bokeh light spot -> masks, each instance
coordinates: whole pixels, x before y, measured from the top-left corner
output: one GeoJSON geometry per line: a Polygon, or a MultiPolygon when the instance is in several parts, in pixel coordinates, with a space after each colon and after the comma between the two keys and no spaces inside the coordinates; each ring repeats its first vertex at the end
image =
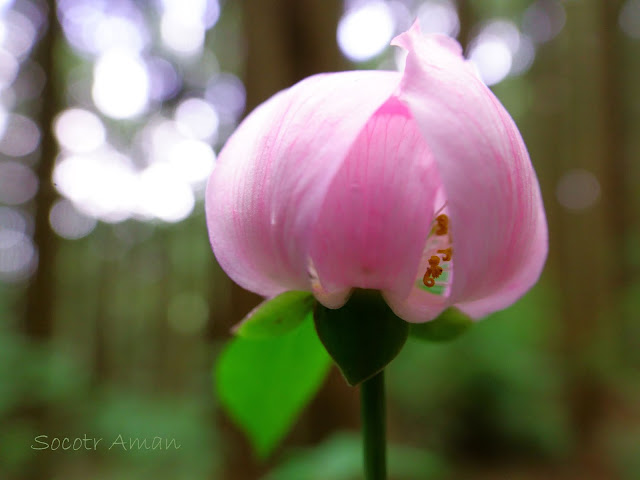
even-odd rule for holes
{"type": "Polygon", "coordinates": [[[619,25],[622,31],[629,36],[636,39],[640,39],[640,0],[627,0],[621,9],[618,20],[619,25]]]}
{"type": "Polygon", "coordinates": [[[212,104],[219,116],[221,121],[234,124],[244,111],[246,100],[246,93],[244,85],[240,79],[234,75],[226,73],[222,73],[214,77],[207,86],[205,93],[206,100],[212,104]]]}
{"type": "Polygon", "coordinates": [[[116,119],[122,119],[134,117],[144,112],[147,106],[149,94],[149,77],[146,67],[140,58],[132,52],[125,50],[111,50],[100,57],[94,67],[94,77],[92,95],[96,106],[105,114],[116,119]]]}
{"type": "Polygon", "coordinates": [[[213,138],[217,131],[219,124],[219,119],[214,107],[204,100],[196,98],[191,98],[182,102],[176,110],[175,117],[178,129],[182,134],[196,139],[209,140],[213,138]]]}
{"type": "Polygon", "coordinates": [[[100,151],[87,154],[64,157],[55,167],[53,176],[56,187],[62,194],[73,201],[75,206],[83,213],[110,223],[117,223],[125,220],[131,216],[134,211],[138,190],[137,174],[129,158],[107,148],[100,151]]]}
{"type": "Polygon", "coordinates": [[[168,47],[177,52],[186,55],[193,55],[199,52],[203,46],[205,35],[205,27],[201,19],[186,17],[182,15],[176,15],[168,12],[163,15],[161,22],[161,33],[163,41],[168,47]]]}
{"type": "Polygon", "coordinates": [[[417,13],[417,17],[420,23],[421,31],[426,34],[431,33],[438,33],[454,37],[458,35],[460,27],[458,14],[454,2],[447,0],[433,0],[426,2],[420,6],[417,13]]]}
{"type": "Polygon", "coordinates": [[[337,32],[337,39],[339,47],[346,57],[356,62],[368,60],[382,52],[389,44],[395,30],[393,13],[386,3],[379,1],[367,1],[346,12],[339,22],[337,32]]]}
{"type": "Polygon", "coordinates": [[[482,29],[479,37],[493,37],[502,40],[511,53],[515,53],[518,49],[520,45],[520,40],[521,36],[518,27],[512,22],[508,20],[499,19],[488,22],[482,29]]]}
{"type": "Polygon", "coordinates": [[[100,22],[104,17],[104,1],[96,0],[92,2],[84,0],[59,0],[58,5],[59,15],[64,32],[67,39],[74,47],[80,50],[96,53],[94,42],[94,35],[100,22]]]}
{"type": "Polygon", "coordinates": [[[180,171],[167,163],[156,163],[145,169],[140,175],[139,190],[139,212],[144,215],[155,217],[167,222],[177,222],[186,218],[193,210],[195,203],[193,192],[186,182],[180,182],[180,171]]]}
{"type": "Polygon", "coordinates": [[[95,219],[87,216],[78,211],[70,201],[66,199],[61,199],[54,204],[50,212],[49,221],[52,228],[59,236],[69,239],[78,239],[86,236],[93,231],[97,223],[95,219]]]}
{"type": "Polygon", "coordinates": [[[503,80],[510,72],[512,64],[512,54],[508,46],[503,40],[493,37],[484,37],[480,36],[472,46],[470,51],[469,58],[476,66],[484,83],[489,86],[496,84],[503,80]]]}
{"type": "Polygon", "coordinates": [[[0,230],[9,230],[21,233],[26,235],[27,226],[27,222],[24,216],[18,211],[12,208],[8,207],[0,207],[0,230]]]}
{"type": "Polygon", "coordinates": [[[115,48],[119,48],[134,52],[141,52],[148,44],[149,36],[145,19],[133,2],[126,1],[108,2],[101,0],[59,0],[58,5],[59,14],[65,35],[71,44],[77,49],[97,55],[104,53],[115,48]]]}
{"type": "Polygon", "coordinates": [[[29,167],[17,162],[8,161],[0,163],[0,202],[10,205],[16,205],[24,203],[32,199],[36,193],[38,188],[38,181],[36,176],[33,171],[29,167]]]}
{"type": "Polygon", "coordinates": [[[1,20],[4,31],[2,41],[2,47],[8,52],[15,57],[22,58],[27,55],[33,46],[36,39],[36,29],[31,19],[14,9],[6,12],[1,20]]]}
{"type": "Polygon", "coordinates": [[[181,79],[172,64],[163,58],[157,57],[152,57],[147,63],[150,81],[150,89],[149,94],[152,99],[158,101],[165,101],[174,96],[178,91],[181,83],[181,79]]]}
{"type": "Polygon", "coordinates": [[[11,54],[4,49],[0,48],[0,90],[5,88],[12,84],[16,77],[18,73],[19,69],[19,64],[16,58],[11,54]]]}
{"type": "Polygon", "coordinates": [[[163,11],[160,28],[163,42],[171,49],[177,53],[185,55],[193,55],[201,51],[204,43],[206,30],[214,25],[219,18],[220,8],[218,1],[208,0],[162,0],[163,11]]]}
{"type": "Polygon", "coordinates": [[[0,231],[0,279],[5,282],[18,282],[26,279],[32,274],[35,269],[37,260],[36,252],[32,242],[28,236],[21,232],[9,229],[4,229],[0,231]]]}
{"type": "Polygon", "coordinates": [[[202,141],[185,139],[172,145],[169,154],[169,161],[174,166],[176,171],[184,181],[194,185],[205,182],[213,169],[215,162],[215,154],[209,145],[202,141]]]}
{"type": "Polygon", "coordinates": [[[149,164],[160,161],[169,161],[168,155],[173,145],[185,138],[178,130],[176,122],[162,118],[149,123],[145,129],[142,141],[144,147],[148,149],[148,153],[147,160],[149,164]]]}
{"type": "Polygon", "coordinates": [[[94,114],[86,110],[74,108],[62,112],[56,119],[54,125],[55,134],[61,146],[70,151],[76,153],[83,153],[92,151],[97,149],[104,144],[106,135],[104,126],[99,118],[94,114]]]}
{"type": "Polygon", "coordinates": [[[567,171],[559,180],[556,189],[556,197],[561,205],[570,210],[583,210],[593,206],[598,200],[600,193],[600,184],[595,176],[591,172],[581,169],[575,169],[567,171]]]}
{"type": "Polygon", "coordinates": [[[14,1],[15,0],[0,0],[0,14],[1,14],[7,11],[13,5],[14,1]]]}
{"type": "Polygon", "coordinates": [[[17,114],[9,114],[6,119],[6,123],[3,135],[0,141],[0,152],[8,156],[19,157],[27,155],[33,152],[38,147],[40,140],[40,130],[33,120],[23,115],[17,114]]]}
{"type": "Polygon", "coordinates": [[[112,49],[119,48],[126,50],[138,52],[142,51],[147,43],[143,35],[144,31],[139,23],[134,22],[131,18],[113,15],[101,16],[93,35],[94,50],[98,52],[106,52],[112,49]]]}
{"type": "Polygon", "coordinates": [[[520,35],[519,44],[517,50],[513,54],[512,65],[510,75],[520,75],[526,73],[532,65],[535,59],[536,51],[533,41],[527,35],[520,35]]]}
{"type": "Polygon", "coordinates": [[[557,0],[538,0],[529,6],[523,15],[522,27],[525,34],[529,36],[535,43],[543,43],[551,40],[560,33],[565,23],[565,10],[561,3],[557,0]]]}

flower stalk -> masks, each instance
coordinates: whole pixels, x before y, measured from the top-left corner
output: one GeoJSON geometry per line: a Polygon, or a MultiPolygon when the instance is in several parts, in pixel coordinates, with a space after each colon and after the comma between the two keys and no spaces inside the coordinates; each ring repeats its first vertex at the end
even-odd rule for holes
{"type": "Polygon", "coordinates": [[[367,480],[387,480],[386,455],[386,407],[384,387],[384,369],[380,372],[362,383],[360,387],[361,403],[361,413],[365,478],[367,480]]]}

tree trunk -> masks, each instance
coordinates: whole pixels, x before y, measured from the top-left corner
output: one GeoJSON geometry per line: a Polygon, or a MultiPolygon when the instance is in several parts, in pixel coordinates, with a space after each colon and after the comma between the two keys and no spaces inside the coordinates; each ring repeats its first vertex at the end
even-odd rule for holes
{"type": "MultiPolygon", "coordinates": [[[[46,83],[43,90],[38,118],[42,134],[41,138],[40,157],[36,172],[39,182],[39,188],[34,199],[34,226],[33,241],[38,257],[38,267],[28,285],[26,292],[26,308],[21,330],[28,339],[43,346],[52,337],[54,321],[54,311],[55,259],[57,238],[50,226],[48,216],[56,197],[51,181],[52,173],[57,152],[57,145],[52,130],[52,125],[59,103],[59,87],[57,83],[54,47],[58,37],[59,29],[56,16],[55,2],[51,0],[48,4],[48,27],[39,44],[34,56],[41,65],[46,75],[46,83]]],[[[28,398],[17,415],[33,426],[37,432],[49,434],[47,404],[28,398]]],[[[43,454],[38,456],[37,461],[30,462],[21,475],[24,480],[38,480],[49,477],[52,460],[51,456],[45,452],[38,452],[43,454]]]]}
{"type": "Polygon", "coordinates": [[[243,15],[247,45],[245,81],[247,92],[247,112],[278,91],[289,86],[310,75],[317,73],[344,70],[348,66],[337,48],[336,29],[342,6],[342,2],[338,0],[245,0],[243,15]]]}
{"type": "Polygon", "coordinates": [[[556,255],[563,324],[562,349],[567,367],[568,399],[576,441],[575,461],[583,473],[608,478],[612,475],[599,442],[599,435],[609,400],[598,353],[609,348],[616,321],[611,316],[616,290],[615,285],[619,263],[617,248],[621,226],[612,227],[612,222],[617,223],[613,199],[624,194],[622,190],[616,192],[617,173],[622,159],[613,126],[606,125],[610,120],[615,126],[619,121],[613,83],[617,72],[602,72],[608,68],[617,68],[609,57],[610,39],[604,31],[617,29],[615,20],[610,25],[611,17],[603,18],[600,5],[607,2],[566,3],[567,23],[563,34],[565,67],[561,67],[567,82],[561,92],[566,96],[562,149],[556,153],[559,177],[571,169],[584,169],[595,175],[602,189],[596,205],[583,210],[573,211],[556,207],[552,213],[555,219],[550,241],[556,255]]]}

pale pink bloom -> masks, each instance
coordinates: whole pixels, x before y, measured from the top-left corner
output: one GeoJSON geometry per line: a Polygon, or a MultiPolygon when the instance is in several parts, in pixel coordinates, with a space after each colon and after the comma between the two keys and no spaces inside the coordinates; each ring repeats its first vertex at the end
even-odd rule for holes
{"type": "Polygon", "coordinates": [[[422,36],[417,24],[392,42],[408,51],[404,72],[360,71],[315,75],[268,99],[246,118],[224,146],[206,190],[206,214],[212,248],[223,270],[242,287],[268,297],[290,290],[310,290],[323,305],[334,309],[345,303],[352,288],[379,289],[394,312],[410,323],[431,320],[452,304],[476,319],[512,304],[538,280],[547,254],[547,225],[537,179],[519,131],[506,110],[463,58],[457,41],[441,36],[422,36]],[[443,268],[445,273],[430,275],[422,278],[429,267],[443,268]]]}

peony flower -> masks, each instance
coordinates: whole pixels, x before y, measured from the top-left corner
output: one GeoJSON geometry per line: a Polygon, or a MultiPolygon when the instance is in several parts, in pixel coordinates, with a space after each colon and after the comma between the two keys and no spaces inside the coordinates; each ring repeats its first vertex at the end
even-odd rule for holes
{"type": "Polygon", "coordinates": [[[444,36],[423,36],[416,24],[391,42],[408,51],[404,72],[359,71],[314,75],[277,94],[254,110],[241,124],[222,149],[206,190],[206,215],[211,244],[220,265],[233,280],[245,288],[269,298],[288,290],[310,291],[326,308],[342,307],[353,288],[378,289],[395,314],[412,323],[429,321],[451,305],[476,319],[512,304],[537,281],[548,253],[547,228],[538,182],[520,133],[508,113],[464,58],[458,42],[444,36]]]}

